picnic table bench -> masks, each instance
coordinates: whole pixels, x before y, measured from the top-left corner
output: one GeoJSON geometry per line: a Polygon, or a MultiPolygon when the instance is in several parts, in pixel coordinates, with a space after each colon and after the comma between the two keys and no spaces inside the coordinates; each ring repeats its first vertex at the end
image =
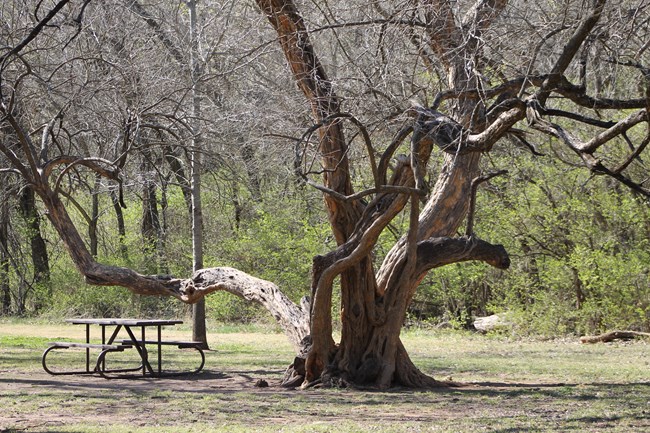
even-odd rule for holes
{"type": "Polygon", "coordinates": [[[68,319],[69,323],[86,325],[86,343],[59,341],[49,343],[49,346],[42,355],[42,365],[45,371],[53,375],[88,374],[96,373],[107,379],[118,377],[125,377],[130,378],[150,375],[154,377],[185,374],[194,374],[199,372],[203,369],[205,362],[205,355],[203,351],[204,342],[194,341],[175,341],[162,339],[162,326],[181,324],[182,320],[136,319],[103,318],[105,319],[68,319]],[[175,346],[180,349],[194,349],[200,353],[200,364],[194,371],[164,372],[162,366],[162,346],[175,346]],[[86,350],[86,364],[84,370],[54,370],[46,364],[52,351],[70,348],[81,348],[86,350]],[[126,368],[114,369],[107,368],[106,356],[113,352],[122,352],[135,347],[141,362],[139,366],[126,368]],[[101,327],[101,343],[91,343],[90,332],[91,325],[97,325],[101,327]],[[157,364],[154,369],[149,360],[149,352],[146,346],[157,346],[157,364]],[[147,339],[145,330],[149,327],[156,327],[157,331],[155,339],[147,339]],[[100,350],[96,360],[91,366],[91,350],[100,350]],[[121,330],[125,331],[129,338],[115,341],[121,330]],[[136,375],[132,374],[115,376],[116,373],[133,373],[140,372],[136,375]],[[106,332],[107,328],[112,329],[111,335],[107,339],[106,332]],[[140,327],[139,338],[133,331],[140,327]]]}

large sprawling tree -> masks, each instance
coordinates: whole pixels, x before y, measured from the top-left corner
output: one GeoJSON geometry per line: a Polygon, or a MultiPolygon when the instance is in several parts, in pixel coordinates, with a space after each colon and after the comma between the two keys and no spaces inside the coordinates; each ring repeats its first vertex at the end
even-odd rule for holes
{"type": "MultiPolygon", "coordinates": [[[[418,370],[399,339],[406,312],[421,280],[434,268],[463,261],[481,261],[504,270],[511,262],[504,248],[474,232],[473,215],[477,187],[502,171],[486,168],[485,157],[502,146],[519,146],[531,156],[539,154],[534,143],[543,136],[552,139],[558,156],[595,174],[609,176],[642,198],[650,197],[642,155],[650,139],[650,6],[642,1],[609,2],[602,0],[536,3],[517,0],[300,2],[277,0],[256,0],[258,9],[268,22],[258,30],[283,53],[285,66],[310,109],[311,123],[285,153],[300,156],[295,165],[297,177],[321,191],[337,249],[313,259],[311,293],[298,307],[272,284],[231,268],[200,269],[187,278],[151,275],[96,262],[61,200],[61,183],[66,174],[83,166],[119,184],[122,154],[115,160],[87,153],[70,153],[81,148],[52,139],[54,130],[65,130],[64,110],[38,126],[30,123],[21,106],[22,91],[49,58],[29,46],[36,39],[57,32],[51,24],[62,12],[76,30],[67,36],[69,40],[84,32],[84,12],[93,3],[60,0],[52,3],[50,11],[37,11],[34,26],[24,31],[24,36],[4,49],[0,57],[3,175],[16,174],[36,192],[74,262],[89,284],[124,286],[139,294],[172,296],[192,304],[213,291],[224,290],[263,304],[282,326],[300,354],[293,364],[286,382],[308,386],[316,383],[419,387],[438,383],[418,370]],[[378,239],[405,214],[405,231],[390,250],[379,258],[378,239]],[[340,341],[334,341],[332,310],[340,311],[340,341]],[[332,305],[335,283],[340,287],[340,305],[332,305]],[[438,160],[434,172],[429,161],[438,160]],[[359,163],[366,164],[360,176],[359,163]]],[[[164,45],[160,24],[142,14],[164,45]]],[[[246,64],[264,61],[251,49],[246,64]]],[[[75,143],[82,138],[67,131],[66,142],[75,143]]],[[[43,83],[55,82],[56,70],[48,77],[38,76],[43,83]]],[[[68,43],[56,46],[66,53],[68,43]]],[[[124,1],[132,9],[136,1],[124,1]]]]}

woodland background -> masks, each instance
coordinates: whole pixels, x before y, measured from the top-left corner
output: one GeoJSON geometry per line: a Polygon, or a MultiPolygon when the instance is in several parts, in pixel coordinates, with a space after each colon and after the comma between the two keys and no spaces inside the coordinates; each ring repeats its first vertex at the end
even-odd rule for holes
{"type": "MultiPolygon", "coordinates": [[[[70,170],[61,176],[68,208],[98,260],[152,274],[184,275],[192,272],[192,242],[187,190],[189,179],[187,167],[192,75],[186,59],[189,51],[189,13],[185,2],[147,1],[94,1],[84,12],[82,33],[71,16],[58,24],[63,31],[49,34],[30,45],[32,60],[49,80],[27,79],[18,104],[22,118],[37,134],[47,129],[59,147],[73,140],[87,154],[123,160],[122,172],[125,209],[117,210],[117,185],[83,170],[70,170]],[[35,124],[41,112],[53,113],[50,126],[35,124]],[[64,124],[75,124],[74,138],[64,124]]],[[[479,189],[474,227],[482,237],[504,245],[513,263],[505,272],[480,263],[453,264],[431,272],[422,283],[408,312],[408,325],[423,324],[470,328],[474,317],[506,312],[512,334],[546,336],[599,333],[611,329],[650,331],[650,209],[647,202],[611,178],[593,175],[556,141],[538,137],[532,140],[541,156],[509,143],[497,145],[483,163],[488,170],[508,169],[508,175],[495,178],[479,189]]],[[[230,266],[275,283],[296,302],[309,292],[312,258],[335,248],[319,192],[304,184],[294,172],[302,159],[301,137],[313,123],[309,110],[286,71],[286,62],[264,18],[251,2],[208,1],[199,3],[202,150],[202,187],[205,267],[230,266]]],[[[2,315],[61,317],[78,316],[177,316],[187,314],[187,307],[173,299],[136,296],[119,287],[96,287],[85,285],[30,190],[9,173],[0,173],[0,288],[2,315]]],[[[404,121],[399,115],[412,99],[430,104],[440,80],[434,69],[414,68],[415,48],[402,46],[394,33],[407,31],[399,26],[365,25],[336,27],[338,22],[366,22],[368,7],[380,11],[384,3],[356,0],[345,2],[298,2],[318,49],[347,109],[359,114],[371,133],[389,123],[396,132],[404,121]]],[[[35,23],[36,2],[17,1],[0,4],[0,39],[5,46],[15,46],[35,23]]],[[[266,311],[223,292],[206,297],[208,319],[223,321],[271,321],[266,311]]],[[[592,78],[599,95],[619,95],[630,81],[631,71],[613,62],[592,78]]],[[[350,161],[355,184],[366,185],[371,178],[362,149],[351,147],[350,161]]],[[[380,238],[378,252],[387,252],[408,225],[408,215],[380,238]]],[[[502,41],[517,45],[516,27],[500,29],[502,41]]],[[[526,1],[520,1],[508,11],[514,20],[526,15],[526,1]]],[[[433,155],[428,177],[435,179],[443,157],[433,155]]],[[[623,145],[609,149],[605,158],[618,159],[628,150],[623,145]]],[[[646,161],[640,160],[628,169],[647,177],[646,161]]],[[[647,4],[640,19],[648,22],[647,4]]],[[[552,9],[551,1],[538,7],[552,9]]],[[[372,138],[390,142],[390,136],[372,138]]]]}

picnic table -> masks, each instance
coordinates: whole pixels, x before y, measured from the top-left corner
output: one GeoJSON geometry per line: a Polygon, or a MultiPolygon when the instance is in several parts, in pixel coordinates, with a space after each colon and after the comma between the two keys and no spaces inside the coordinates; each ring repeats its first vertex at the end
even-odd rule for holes
{"type": "Polygon", "coordinates": [[[66,322],[76,325],[85,325],[85,343],[79,343],[59,341],[49,343],[49,347],[44,352],[42,356],[42,366],[47,373],[54,375],[85,374],[92,374],[97,373],[107,379],[118,377],[124,377],[129,378],[147,376],[157,377],[171,375],[200,373],[205,363],[205,355],[203,351],[203,343],[198,341],[179,341],[163,340],[162,335],[162,327],[182,324],[183,320],[149,319],[95,318],[80,318],[78,319],[67,319],[66,322]],[[193,349],[199,352],[201,358],[199,367],[193,371],[179,372],[163,372],[162,346],[175,346],[179,349],[193,349]],[[86,364],[84,370],[52,370],[47,364],[48,355],[58,349],[81,348],[86,350],[86,364]],[[133,348],[137,351],[141,364],[136,367],[113,369],[107,368],[106,356],[111,353],[124,351],[133,348]],[[91,326],[101,328],[101,343],[91,343],[91,326]],[[157,365],[152,366],[149,359],[149,353],[147,346],[155,346],[157,350],[157,365]],[[155,338],[148,338],[146,334],[147,328],[156,328],[155,338]],[[91,363],[91,354],[92,350],[100,350],[96,360],[91,363]],[[128,338],[117,339],[121,331],[125,332],[128,338]],[[131,373],[124,375],[114,375],[117,373],[131,373]]]}

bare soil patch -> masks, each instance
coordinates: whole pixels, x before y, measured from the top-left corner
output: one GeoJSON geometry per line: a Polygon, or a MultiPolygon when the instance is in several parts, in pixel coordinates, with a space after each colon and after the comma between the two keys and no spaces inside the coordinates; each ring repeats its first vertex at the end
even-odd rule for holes
{"type": "Polygon", "coordinates": [[[493,382],[465,384],[460,387],[435,389],[424,392],[409,390],[371,391],[318,389],[305,391],[289,390],[279,387],[279,372],[272,377],[259,371],[207,371],[195,376],[155,379],[149,378],[108,380],[94,376],[52,376],[39,372],[3,371],[0,377],[0,394],[14,394],[20,403],[37,405],[33,407],[20,406],[5,408],[0,415],[0,432],[26,431],[30,432],[53,431],[67,425],[124,425],[136,428],[159,425],[167,429],[199,422],[216,431],[234,425],[245,425],[254,430],[275,426],[278,430],[308,424],[316,426],[352,425],[351,431],[365,424],[370,430],[372,425],[390,426],[386,431],[404,431],[442,424],[461,431],[470,431],[470,426],[509,423],[530,428],[516,431],[553,431],[552,426],[569,426],[568,420],[577,425],[585,424],[597,431],[625,431],[624,426],[640,432],[650,427],[650,384],[639,384],[649,407],[632,416],[617,411],[613,405],[625,385],[542,383],[503,383],[493,382]],[[587,415],[571,415],[597,400],[611,410],[599,414],[592,411],[587,415]],[[263,376],[269,383],[269,387],[259,388],[254,385],[263,376]]]}

